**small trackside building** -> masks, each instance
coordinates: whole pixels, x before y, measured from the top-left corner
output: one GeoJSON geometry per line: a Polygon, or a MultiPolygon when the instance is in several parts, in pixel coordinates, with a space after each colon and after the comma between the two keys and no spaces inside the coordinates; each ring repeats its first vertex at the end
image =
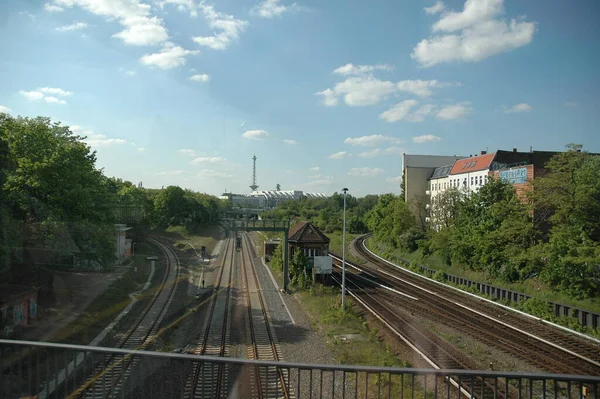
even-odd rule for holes
{"type": "Polygon", "coordinates": [[[330,239],[315,226],[309,222],[304,221],[298,223],[291,228],[290,228],[288,236],[290,258],[292,258],[297,251],[303,251],[307,258],[312,258],[316,256],[328,256],[330,239]]]}

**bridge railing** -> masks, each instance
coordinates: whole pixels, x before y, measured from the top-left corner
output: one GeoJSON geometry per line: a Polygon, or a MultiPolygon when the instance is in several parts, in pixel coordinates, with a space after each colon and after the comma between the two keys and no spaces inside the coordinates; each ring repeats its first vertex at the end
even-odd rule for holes
{"type": "Polygon", "coordinates": [[[221,397],[369,398],[403,398],[418,399],[441,398],[508,398],[531,399],[535,398],[600,399],[600,377],[484,371],[447,370],[307,364],[210,357],[187,354],[128,350],[37,342],[0,340],[0,398],[47,397],[63,398],[88,396],[107,397],[180,398],[190,394],[190,373],[194,369],[210,370],[199,375],[216,375],[215,372],[224,372],[228,378],[221,379],[228,385],[217,389],[211,381],[198,381],[193,397],[212,397],[217,391],[221,397]],[[133,369],[118,366],[119,362],[130,365],[133,369]],[[113,378],[100,378],[107,374],[113,378]]]}

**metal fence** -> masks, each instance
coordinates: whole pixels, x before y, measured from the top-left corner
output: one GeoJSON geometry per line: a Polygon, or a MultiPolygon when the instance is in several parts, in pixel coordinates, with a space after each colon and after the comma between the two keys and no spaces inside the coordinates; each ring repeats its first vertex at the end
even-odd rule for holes
{"type": "Polygon", "coordinates": [[[401,398],[414,399],[437,398],[512,398],[525,399],[532,398],[600,399],[600,377],[479,371],[422,369],[356,366],[299,364],[201,356],[176,353],[153,352],[22,341],[0,340],[0,398],[23,398],[27,397],[46,398],[112,397],[135,398],[182,398],[189,392],[189,375],[193,367],[210,368],[227,374],[226,385],[217,390],[208,381],[199,381],[193,397],[215,397],[215,391],[220,397],[241,398],[272,398],[281,396],[283,391],[288,397],[303,398],[401,398]],[[273,370],[283,370],[288,376],[285,389],[281,389],[282,380],[269,381],[267,376],[275,374],[273,370]]]}

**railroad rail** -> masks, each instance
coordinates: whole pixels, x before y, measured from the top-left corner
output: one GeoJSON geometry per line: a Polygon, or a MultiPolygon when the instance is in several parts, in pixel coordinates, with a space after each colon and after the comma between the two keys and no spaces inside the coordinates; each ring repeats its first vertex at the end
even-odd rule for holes
{"type": "MultiPolygon", "coordinates": [[[[394,267],[370,253],[364,245],[363,239],[355,242],[357,251],[374,266],[364,265],[359,266],[347,261],[349,268],[364,277],[368,278],[376,284],[385,285],[387,293],[378,295],[384,297],[388,307],[398,308],[399,301],[390,297],[393,293],[390,289],[416,297],[419,301],[401,301],[403,308],[407,311],[466,332],[485,343],[526,361],[542,370],[577,374],[600,375],[600,348],[591,341],[584,340],[576,336],[569,336],[560,330],[551,331],[551,327],[503,310],[499,316],[497,307],[467,296],[451,288],[436,283],[398,267],[394,267]]],[[[340,259],[332,253],[332,257],[340,259]]],[[[380,292],[385,290],[379,287],[380,292]]]]}
{"type": "MultiPolygon", "coordinates": [[[[247,292],[248,330],[250,334],[251,342],[247,349],[247,355],[248,359],[258,360],[281,361],[280,349],[268,316],[251,254],[253,253],[247,234],[243,234],[243,244],[241,254],[241,259],[243,279],[247,292]]],[[[257,398],[292,398],[289,371],[278,367],[257,368],[253,369],[251,373],[252,377],[251,385],[257,398]]]]}
{"type": "MultiPolygon", "coordinates": [[[[173,249],[152,238],[147,239],[162,251],[165,257],[163,261],[165,272],[159,287],[148,305],[116,347],[131,350],[145,350],[154,339],[160,325],[166,314],[174,296],[179,274],[179,262],[176,254],[173,249]]],[[[137,365],[138,359],[125,356],[106,355],[103,360],[92,365],[92,375],[79,387],[70,394],[69,398],[96,398],[115,397],[123,394],[125,383],[130,376],[133,368],[137,365]]]]}
{"type": "MultiPolygon", "coordinates": [[[[212,297],[204,327],[204,333],[200,342],[195,345],[191,353],[195,355],[224,357],[228,355],[231,328],[230,309],[234,260],[234,246],[231,239],[227,239],[224,254],[217,279],[214,286],[215,293],[212,297]]],[[[229,384],[227,380],[228,372],[225,365],[219,364],[194,362],[192,366],[192,370],[187,378],[183,394],[183,398],[217,398],[226,397],[229,384]]]]}
{"type": "MultiPolygon", "coordinates": [[[[359,276],[346,272],[346,291],[353,297],[368,311],[372,314],[397,336],[420,355],[423,359],[435,369],[461,369],[466,370],[475,369],[473,361],[427,329],[422,328],[403,312],[399,312],[397,307],[392,306],[384,300],[379,299],[378,287],[367,279],[367,283],[359,276]]],[[[510,397],[506,392],[510,392],[510,388],[504,385],[494,386],[491,382],[481,378],[477,378],[470,381],[450,380],[449,382],[456,390],[460,389],[465,396],[481,399],[486,398],[496,398],[500,399],[510,397]]],[[[341,272],[335,272],[333,278],[335,282],[341,285],[341,272]]],[[[417,300],[417,298],[408,298],[407,301],[417,300]]]]}

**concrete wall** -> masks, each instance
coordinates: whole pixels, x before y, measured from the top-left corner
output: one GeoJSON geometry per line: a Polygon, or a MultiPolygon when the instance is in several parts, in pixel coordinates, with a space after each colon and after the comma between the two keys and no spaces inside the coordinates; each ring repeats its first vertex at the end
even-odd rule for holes
{"type": "Polygon", "coordinates": [[[416,203],[422,198],[426,198],[426,190],[428,190],[428,180],[431,176],[435,168],[452,164],[457,160],[465,157],[459,156],[446,156],[424,155],[415,155],[403,154],[403,171],[404,181],[405,201],[409,204],[409,208],[415,213],[418,211],[416,203]]]}

